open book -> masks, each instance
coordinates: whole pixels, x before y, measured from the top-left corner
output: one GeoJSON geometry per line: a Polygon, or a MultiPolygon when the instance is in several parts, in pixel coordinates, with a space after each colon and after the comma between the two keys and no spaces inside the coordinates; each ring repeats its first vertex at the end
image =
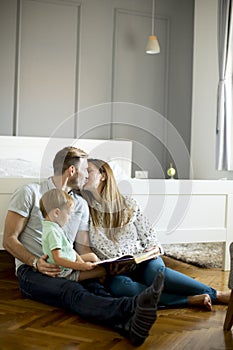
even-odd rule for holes
{"type": "Polygon", "coordinates": [[[116,258],[112,258],[104,260],[97,262],[98,265],[106,264],[111,263],[120,263],[125,264],[127,263],[138,264],[144,261],[152,259],[158,256],[157,248],[156,248],[149,251],[144,252],[133,256],[134,255],[124,255],[120,257],[116,258]]]}

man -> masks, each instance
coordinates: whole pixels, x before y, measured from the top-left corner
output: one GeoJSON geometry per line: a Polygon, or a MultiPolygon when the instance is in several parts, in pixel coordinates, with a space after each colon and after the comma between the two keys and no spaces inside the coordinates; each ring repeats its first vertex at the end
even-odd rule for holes
{"type": "MultiPolygon", "coordinates": [[[[41,239],[42,231],[42,214],[39,209],[39,200],[44,193],[53,188],[63,189],[74,197],[76,204],[73,214],[64,229],[68,237],[74,244],[82,235],[87,236],[89,213],[87,204],[84,199],[76,195],[73,190],[82,189],[88,179],[87,166],[87,154],[81,150],[74,147],[65,147],[56,154],[53,162],[54,176],[39,184],[29,184],[18,189],[11,198],[5,222],[3,245],[16,259],[16,272],[18,277],[20,289],[24,296],[44,303],[67,309],[90,321],[110,325],[116,330],[127,337],[135,346],[143,343],[156,319],[157,304],[163,284],[163,277],[161,273],[150,287],[137,297],[113,298],[109,295],[105,297],[93,294],[80,283],[56,277],[60,270],[59,267],[46,262],[47,256],[43,255],[41,239]]],[[[106,273],[103,268],[103,275],[106,273]]]]}

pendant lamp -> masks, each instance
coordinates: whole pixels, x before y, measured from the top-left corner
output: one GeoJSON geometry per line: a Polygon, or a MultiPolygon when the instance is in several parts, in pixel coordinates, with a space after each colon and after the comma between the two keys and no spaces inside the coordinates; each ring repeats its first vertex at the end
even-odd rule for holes
{"type": "Polygon", "coordinates": [[[155,0],[152,0],[152,28],[151,33],[153,33],[149,36],[146,48],[146,53],[149,54],[156,54],[160,53],[160,48],[158,40],[156,35],[154,35],[154,28],[155,10],[155,0]]]}

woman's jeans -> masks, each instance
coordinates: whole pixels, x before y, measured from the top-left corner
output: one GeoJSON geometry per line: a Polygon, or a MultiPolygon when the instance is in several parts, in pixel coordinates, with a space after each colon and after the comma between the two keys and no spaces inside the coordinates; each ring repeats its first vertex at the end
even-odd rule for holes
{"type": "Polygon", "coordinates": [[[35,271],[30,267],[24,264],[18,268],[17,273],[20,289],[22,293],[25,297],[58,307],[61,307],[78,314],[81,317],[93,322],[102,323],[114,328],[123,325],[131,318],[135,310],[135,297],[130,297],[114,298],[108,293],[104,296],[95,295],[79,283],[62,278],[53,278],[35,271]]]}
{"type": "Polygon", "coordinates": [[[213,304],[216,300],[216,290],[196,280],[181,273],[166,267],[161,257],[156,258],[158,259],[154,259],[138,264],[134,270],[123,275],[114,276],[107,280],[106,286],[112,295],[117,297],[138,295],[151,284],[159,272],[164,273],[164,288],[160,298],[159,305],[161,307],[188,306],[188,296],[204,294],[209,294],[213,304]]]}

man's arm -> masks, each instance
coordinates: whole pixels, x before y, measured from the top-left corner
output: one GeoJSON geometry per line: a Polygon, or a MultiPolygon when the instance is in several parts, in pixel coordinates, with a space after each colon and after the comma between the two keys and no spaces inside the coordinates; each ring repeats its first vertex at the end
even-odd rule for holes
{"type": "MultiPolygon", "coordinates": [[[[3,241],[3,247],[11,254],[16,258],[20,259],[24,263],[30,266],[33,266],[33,262],[36,257],[25,248],[19,240],[20,235],[24,229],[28,219],[15,212],[8,211],[5,222],[3,241]]],[[[60,269],[54,265],[50,264],[46,262],[47,256],[43,255],[38,259],[37,263],[37,267],[40,272],[54,277],[59,273],[60,269]]]]}
{"type": "Polygon", "coordinates": [[[3,247],[16,258],[17,258],[22,261],[26,264],[30,266],[32,266],[33,261],[35,257],[35,256],[28,251],[21,243],[18,239],[18,238],[20,234],[23,230],[27,222],[27,218],[26,218],[22,216],[17,213],[10,211],[8,211],[5,222],[4,234],[3,239],[3,247]]]}
{"type": "Polygon", "coordinates": [[[87,231],[79,231],[77,234],[75,242],[75,250],[81,255],[89,253],[93,253],[90,247],[89,232],[87,231]]]}

